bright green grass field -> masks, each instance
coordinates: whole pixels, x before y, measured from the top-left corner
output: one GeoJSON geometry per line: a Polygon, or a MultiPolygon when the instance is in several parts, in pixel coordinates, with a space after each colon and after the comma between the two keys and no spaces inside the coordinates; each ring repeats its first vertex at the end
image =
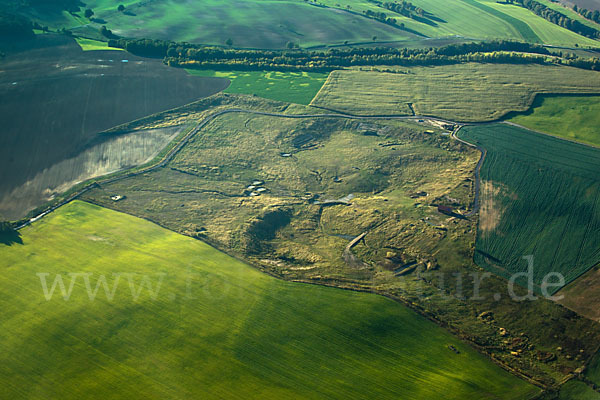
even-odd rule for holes
{"type": "Polygon", "coordinates": [[[436,325],[391,300],[375,295],[282,281],[269,277],[197,240],[182,236],[143,220],[76,200],[21,231],[23,243],[0,247],[0,326],[0,398],[53,398],[57,399],[108,398],[180,399],[197,398],[290,398],[515,399],[531,397],[538,390],[504,371],[436,325]],[[49,288],[57,273],[65,277],[65,291],[69,288],[68,272],[88,273],[91,290],[103,274],[115,294],[111,302],[102,288],[93,302],[89,299],[82,274],[76,278],[69,301],[65,301],[57,288],[51,300],[46,300],[38,273],[47,273],[49,288]],[[139,287],[144,278],[152,284],[153,296],[147,286],[139,287]],[[447,348],[450,344],[461,350],[459,355],[447,348]],[[135,301],[131,289],[142,292],[135,301]]]}
{"type": "Polygon", "coordinates": [[[83,51],[106,50],[119,50],[123,51],[123,49],[108,47],[108,43],[95,40],[83,38],[75,38],[76,41],[83,51]]]}
{"type": "Polygon", "coordinates": [[[600,400],[600,393],[597,392],[583,382],[575,380],[571,380],[562,386],[560,392],[558,400],[600,400]]]}
{"type": "Polygon", "coordinates": [[[508,121],[522,125],[531,129],[600,147],[600,96],[583,96],[545,97],[541,96],[535,101],[532,108],[525,113],[508,118],[508,121]]]}
{"type": "Polygon", "coordinates": [[[274,100],[308,105],[327,79],[327,74],[323,73],[301,72],[257,71],[222,71],[208,70],[186,69],[188,73],[199,76],[228,78],[231,82],[230,86],[224,91],[230,93],[253,94],[257,96],[274,100]]]}
{"type": "MultiPolygon", "coordinates": [[[[548,44],[554,44],[560,46],[574,47],[576,44],[582,47],[586,46],[597,47],[600,45],[600,41],[588,38],[552,23],[522,7],[514,5],[501,4],[493,0],[486,0],[484,3],[491,8],[495,9],[528,25],[543,43],[548,44]]],[[[576,13],[558,4],[554,4],[548,1],[543,3],[560,11],[562,14],[576,13]]],[[[591,22],[590,25],[597,29],[600,29],[600,25],[591,22]]],[[[581,21],[583,17],[574,17],[581,21]]]]}
{"type": "MultiPolygon", "coordinates": [[[[481,169],[482,188],[481,193],[478,231],[474,259],[481,266],[509,279],[514,273],[527,271],[528,263],[522,257],[530,255],[534,256],[533,274],[534,287],[539,293],[545,275],[549,273],[559,273],[563,275],[565,284],[570,282],[600,262],[600,175],[597,170],[600,163],[600,149],[533,132],[506,124],[500,123],[491,125],[465,126],[458,134],[463,139],[487,148],[487,155],[481,169]]],[[[561,285],[547,287],[549,293],[554,293],[561,285]]],[[[559,282],[555,276],[546,282],[553,284],[559,282]]],[[[517,282],[525,284],[520,278],[517,282]]]]}

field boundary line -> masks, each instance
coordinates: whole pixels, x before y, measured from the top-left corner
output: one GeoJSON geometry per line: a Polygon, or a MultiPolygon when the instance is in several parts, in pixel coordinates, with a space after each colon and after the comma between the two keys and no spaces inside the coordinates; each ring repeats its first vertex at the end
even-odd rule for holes
{"type": "Polygon", "coordinates": [[[334,71],[330,71],[326,79],[323,83],[319,90],[317,92],[313,97],[309,103],[308,106],[315,107],[317,107],[313,105],[314,100],[318,97],[321,92],[329,82],[331,78],[334,71]]]}

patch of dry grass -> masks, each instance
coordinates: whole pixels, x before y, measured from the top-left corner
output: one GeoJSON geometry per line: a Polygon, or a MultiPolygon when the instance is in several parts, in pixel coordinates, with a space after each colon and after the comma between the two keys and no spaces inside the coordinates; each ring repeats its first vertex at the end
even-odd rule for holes
{"type": "Polygon", "coordinates": [[[526,111],[531,105],[537,93],[600,93],[600,73],[568,67],[554,66],[528,65],[478,64],[472,63],[446,66],[406,68],[406,73],[384,73],[353,70],[333,71],[311,104],[347,112],[366,115],[411,114],[407,103],[412,103],[415,111],[418,115],[434,116],[459,121],[488,121],[497,120],[512,111],[526,111]]]}

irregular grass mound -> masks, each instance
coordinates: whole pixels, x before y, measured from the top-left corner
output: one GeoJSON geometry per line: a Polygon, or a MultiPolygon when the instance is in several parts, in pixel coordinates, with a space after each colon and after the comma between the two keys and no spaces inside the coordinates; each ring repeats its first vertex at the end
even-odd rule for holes
{"type": "MultiPolygon", "coordinates": [[[[568,284],[600,261],[600,176],[597,169],[600,164],[600,150],[587,146],[536,133],[504,124],[481,126],[467,126],[460,131],[459,137],[488,149],[481,171],[482,187],[479,227],[476,243],[475,261],[481,266],[508,278],[514,273],[527,271],[528,264],[523,256],[534,255],[534,268],[533,277],[536,289],[540,289],[544,275],[553,272],[561,273],[568,284]]],[[[550,293],[556,292],[561,286],[549,288],[550,293]]],[[[550,283],[558,282],[551,278],[550,283]]]]}
{"type": "Polygon", "coordinates": [[[288,102],[308,105],[327,79],[327,74],[321,73],[303,72],[257,71],[222,71],[208,70],[186,69],[187,72],[195,76],[226,78],[232,82],[225,92],[232,93],[250,94],[278,101],[288,102]]]}
{"type": "Polygon", "coordinates": [[[375,295],[280,281],[261,273],[199,241],[170,232],[143,220],[76,200],[22,231],[23,244],[0,247],[2,274],[0,296],[3,311],[0,317],[0,381],[3,398],[171,398],[324,398],[402,398],[406,399],[455,398],[528,398],[537,390],[497,367],[440,328],[397,303],[375,295]],[[47,274],[49,288],[57,273],[63,275],[68,290],[68,272],[88,273],[92,290],[100,276],[105,276],[109,287],[117,287],[110,302],[101,287],[94,301],[88,297],[83,276],[77,278],[69,301],[63,300],[58,286],[50,302],[45,299],[38,273],[47,274]],[[139,286],[145,278],[153,285],[154,297],[147,286],[139,286]],[[140,296],[134,301],[130,284],[140,296]],[[115,286],[116,274],[123,274],[115,286]],[[452,344],[460,354],[447,348],[452,344]]]}
{"type": "Polygon", "coordinates": [[[255,257],[254,262],[264,265],[264,259],[273,260],[280,269],[293,274],[302,273],[313,277],[344,273],[366,279],[371,273],[348,267],[340,256],[348,240],[335,234],[354,237],[369,230],[369,261],[376,265],[385,260],[386,248],[409,247],[423,259],[432,258],[437,245],[451,246],[443,235],[421,219],[438,217],[437,209],[422,203],[448,195],[465,208],[471,203],[467,181],[478,158],[478,152],[466,150],[447,136],[422,133],[427,127],[395,121],[348,120],[343,118],[285,118],[240,112],[219,116],[197,133],[164,169],[104,185],[85,194],[92,202],[156,221],[162,226],[191,235],[200,235],[219,247],[255,257]],[[254,224],[273,212],[290,214],[291,222],[274,229],[276,235],[257,234],[254,224]],[[321,202],[349,197],[360,206],[352,207],[330,205],[322,208],[321,202]],[[111,193],[125,194],[128,199],[116,203],[110,199],[111,193]],[[418,190],[427,192],[427,199],[414,199],[409,196],[418,190]]]}
{"type": "Polygon", "coordinates": [[[460,121],[489,121],[499,119],[511,111],[525,111],[531,106],[537,93],[577,93],[600,94],[600,73],[567,67],[534,65],[472,64],[446,66],[399,68],[400,73],[383,73],[352,70],[340,71],[333,71],[311,104],[358,114],[375,114],[380,115],[393,114],[410,115],[407,103],[412,103],[417,114],[440,117],[460,121]]]}

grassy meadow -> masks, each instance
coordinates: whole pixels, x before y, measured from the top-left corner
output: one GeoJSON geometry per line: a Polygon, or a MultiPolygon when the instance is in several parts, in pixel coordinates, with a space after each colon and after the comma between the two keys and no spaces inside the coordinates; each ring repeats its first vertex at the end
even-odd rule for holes
{"type": "Polygon", "coordinates": [[[539,96],[535,101],[531,109],[524,113],[511,116],[507,120],[521,125],[531,129],[592,145],[600,147],[600,132],[598,128],[600,124],[600,96],[539,96]]]}
{"type": "Polygon", "coordinates": [[[189,74],[197,76],[227,78],[232,82],[224,92],[231,93],[252,94],[257,96],[273,100],[308,105],[313,98],[322,86],[327,77],[327,74],[321,73],[303,72],[255,71],[225,71],[186,69],[189,74]]]}
{"type": "MultiPolygon", "coordinates": [[[[350,5],[350,10],[362,13],[363,11],[384,12],[389,17],[397,18],[398,23],[404,23],[406,27],[429,37],[440,37],[456,35],[476,39],[486,39],[497,38],[521,40],[572,47],[576,45],[597,47],[600,42],[582,36],[554,24],[536,15],[527,9],[513,5],[501,4],[493,0],[450,0],[443,2],[432,0],[417,0],[411,1],[415,6],[420,7],[435,16],[426,22],[421,22],[395,13],[366,0],[352,0],[346,1],[341,4],[336,0],[323,0],[322,3],[332,7],[345,9],[350,5]]],[[[572,18],[583,19],[571,10],[563,8],[561,12],[567,14],[572,18]]],[[[559,9],[560,5],[548,5],[553,3],[543,2],[551,7],[559,9]]],[[[599,28],[598,24],[592,23],[595,27],[599,28]]]]}
{"type": "Polygon", "coordinates": [[[460,121],[489,121],[499,119],[511,111],[525,111],[531,106],[537,93],[571,93],[600,94],[600,73],[567,67],[531,65],[473,64],[460,64],[447,66],[401,68],[399,73],[388,73],[370,72],[355,70],[333,71],[320,91],[310,104],[358,114],[388,114],[411,115],[407,103],[412,103],[416,114],[440,117],[460,121]]]}
{"type": "MultiPolygon", "coordinates": [[[[231,0],[195,2],[177,2],[162,0],[148,2],[104,0],[89,0],[85,5],[96,12],[92,21],[83,17],[83,11],[73,14],[62,11],[54,5],[45,4],[19,10],[32,19],[52,28],[69,28],[88,37],[100,37],[96,29],[105,24],[117,34],[127,37],[153,38],[222,45],[230,38],[237,47],[284,48],[289,40],[304,47],[338,45],[345,43],[373,43],[391,41],[409,41],[424,37],[435,38],[455,36],[479,40],[496,38],[520,40],[562,46],[598,47],[599,41],[584,37],[552,23],[519,6],[504,4],[491,0],[451,0],[441,3],[435,0],[414,0],[413,4],[432,14],[432,18],[417,20],[403,16],[366,0],[349,0],[342,3],[335,0],[322,0],[318,4],[301,0],[269,1],[248,0],[240,2],[231,0]],[[405,26],[404,30],[365,17],[362,13],[367,10],[378,13],[383,12],[405,26]],[[124,12],[117,11],[119,3],[126,7],[124,12]],[[313,21],[321,21],[316,26],[313,21]]],[[[599,25],[585,19],[568,9],[545,0],[546,5],[597,29],[599,25]]],[[[7,0],[0,0],[7,7],[11,6],[7,0]]]]}
{"type": "Polygon", "coordinates": [[[76,41],[83,51],[109,50],[123,51],[123,49],[109,47],[107,43],[100,41],[91,39],[83,38],[75,38],[76,41]]]}
{"type": "Polygon", "coordinates": [[[507,373],[437,326],[390,299],[374,295],[282,281],[267,276],[197,240],[178,235],[146,221],[76,200],[21,231],[20,243],[1,246],[0,302],[2,306],[0,340],[0,398],[110,398],[143,397],[148,399],[181,398],[402,398],[407,399],[456,398],[528,399],[538,390],[507,373]],[[65,292],[73,283],[70,297],[65,301],[59,285],[48,301],[57,273],[65,279],[65,292]],[[43,293],[42,277],[48,280],[48,293],[43,293]],[[106,289],[102,289],[100,277],[105,275],[106,289]],[[68,273],[81,273],[71,282],[68,273]],[[460,352],[449,350],[450,344],[460,352]]]}
{"type": "MultiPolygon", "coordinates": [[[[600,262],[600,177],[597,169],[600,164],[600,150],[594,148],[525,130],[504,124],[481,126],[467,126],[460,131],[459,136],[465,140],[481,145],[488,151],[481,170],[482,187],[479,226],[476,244],[475,261],[481,266],[508,278],[514,273],[527,271],[528,265],[523,256],[534,255],[533,279],[535,288],[539,290],[544,275],[551,272],[562,273],[567,284],[600,262]]],[[[553,293],[563,285],[549,287],[548,292],[553,293]]],[[[557,279],[552,278],[548,282],[556,283],[557,279]]]]}
{"type": "Polygon", "coordinates": [[[165,0],[125,3],[126,12],[118,12],[116,8],[120,2],[109,0],[91,0],[86,3],[88,7],[94,9],[97,17],[106,21],[108,27],[121,36],[132,37],[164,39],[219,45],[224,45],[228,39],[232,39],[234,47],[284,48],[287,42],[291,41],[304,47],[309,46],[332,44],[340,44],[347,40],[354,42],[371,41],[374,35],[380,40],[401,40],[415,37],[414,35],[394,27],[347,12],[318,6],[314,4],[298,0],[256,0],[238,1],[230,0],[220,1],[214,0],[199,2],[176,2],[165,0]]]}

